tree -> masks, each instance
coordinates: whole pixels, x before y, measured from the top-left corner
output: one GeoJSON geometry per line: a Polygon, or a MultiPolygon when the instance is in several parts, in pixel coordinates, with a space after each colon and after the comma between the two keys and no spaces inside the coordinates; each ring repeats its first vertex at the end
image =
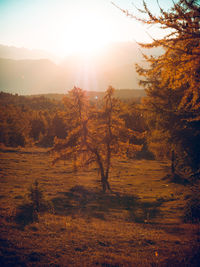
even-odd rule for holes
{"type": "Polygon", "coordinates": [[[148,67],[143,67],[136,65],[137,71],[144,78],[140,82],[146,89],[147,97],[144,101],[144,107],[147,111],[148,122],[151,134],[156,130],[159,134],[159,138],[170,145],[172,151],[174,151],[177,159],[179,169],[184,170],[189,167],[190,171],[190,175],[195,175],[199,176],[200,164],[200,90],[199,86],[200,84],[200,7],[197,0],[180,0],[167,12],[160,7],[160,15],[155,17],[143,1],[144,10],[140,10],[147,18],[138,18],[127,12],[127,15],[149,25],[158,24],[163,30],[167,29],[171,31],[164,38],[158,39],[153,39],[151,43],[147,44],[141,44],[142,48],[164,47],[164,53],[157,57],[144,55],[146,62],[148,62],[148,67]]]}
{"type": "Polygon", "coordinates": [[[34,118],[30,121],[31,127],[30,133],[30,137],[32,137],[34,141],[38,141],[40,139],[40,135],[43,134],[44,134],[45,130],[45,126],[42,119],[43,118],[37,117],[35,118],[34,118]]]}
{"type": "Polygon", "coordinates": [[[127,156],[127,153],[133,153],[139,150],[140,146],[128,143],[130,137],[135,132],[127,128],[126,128],[124,120],[120,118],[120,100],[113,98],[114,89],[110,86],[106,92],[102,103],[99,102],[93,105],[89,104],[84,91],[79,88],[75,87],[70,92],[68,97],[65,98],[66,114],[66,119],[71,127],[65,140],[56,139],[53,151],[56,155],[54,163],[59,160],[64,160],[68,159],[74,161],[77,168],[80,167],[86,167],[92,164],[96,164],[99,170],[101,177],[102,191],[111,190],[109,182],[109,175],[111,167],[111,162],[114,157],[118,157],[127,156]]]}
{"type": "Polygon", "coordinates": [[[27,142],[28,138],[29,126],[29,122],[27,114],[24,113],[22,108],[12,105],[7,105],[3,106],[3,104],[0,108],[0,143],[2,143],[7,146],[15,147],[20,146],[24,146],[27,142]]]}

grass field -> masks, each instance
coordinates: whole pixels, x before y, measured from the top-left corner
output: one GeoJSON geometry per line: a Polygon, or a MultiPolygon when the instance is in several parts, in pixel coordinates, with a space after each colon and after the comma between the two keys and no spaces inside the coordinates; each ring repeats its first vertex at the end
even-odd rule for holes
{"type": "Polygon", "coordinates": [[[164,161],[134,160],[115,161],[110,176],[110,183],[115,194],[108,193],[104,195],[101,192],[98,173],[95,168],[74,173],[71,162],[61,162],[52,167],[52,159],[45,149],[24,149],[9,150],[1,149],[0,154],[0,258],[0,266],[200,266],[199,251],[200,229],[198,224],[187,224],[182,222],[183,210],[188,193],[188,187],[182,184],[173,183],[165,178],[169,170],[169,163],[164,161]],[[37,178],[46,203],[46,211],[38,213],[38,220],[32,220],[30,212],[30,201],[27,194],[37,178]]]}

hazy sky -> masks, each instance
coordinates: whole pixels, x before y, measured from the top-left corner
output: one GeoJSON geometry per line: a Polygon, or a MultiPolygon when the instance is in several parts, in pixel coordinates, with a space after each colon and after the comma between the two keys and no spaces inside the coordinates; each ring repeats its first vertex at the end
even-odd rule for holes
{"type": "MultiPolygon", "coordinates": [[[[0,0],[0,44],[10,45],[32,49],[41,49],[49,51],[60,56],[64,56],[73,52],[80,52],[97,51],[102,46],[111,42],[135,41],[149,41],[149,38],[145,31],[148,30],[153,37],[160,35],[156,27],[148,29],[139,23],[125,16],[120,10],[113,6],[110,0],[0,0]]],[[[138,14],[132,4],[132,0],[113,0],[114,3],[122,8],[127,9],[136,14],[138,14]]],[[[158,11],[156,0],[148,0],[147,2],[150,8],[154,13],[158,11]]],[[[170,8],[172,4],[172,0],[160,0],[160,5],[166,9],[170,8]]],[[[134,0],[134,5],[141,7],[142,0],[134,0]]]]}

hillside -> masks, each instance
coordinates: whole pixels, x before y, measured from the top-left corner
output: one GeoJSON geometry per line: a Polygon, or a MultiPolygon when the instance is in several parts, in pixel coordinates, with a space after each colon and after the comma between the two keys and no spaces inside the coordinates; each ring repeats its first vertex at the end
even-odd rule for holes
{"type": "Polygon", "coordinates": [[[8,46],[4,45],[0,45],[0,58],[5,58],[18,60],[27,59],[35,59],[33,60],[42,59],[47,59],[56,60],[56,57],[52,55],[52,54],[45,51],[36,49],[32,49],[32,50],[21,47],[8,46]]]}
{"type": "Polygon", "coordinates": [[[59,88],[61,79],[59,78],[60,74],[59,67],[54,63],[47,59],[33,60],[20,60],[4,59],[0,59],[0,90],[5,92],[22,94],[26,94],[44,92],[47,90],[50,92],[56,88],[59,88]]]}
{"type": "Polygon", "coordinates": [[[1,150],[0,194],[1,198],[0,209],[1,222],[0,259],[1,266],[111,266],[137,266],[146,267],[155,266],[159,267],[168,266],[199,266],[199,224],[186,224],[182,222],[183,208],[186,201],[187,189],[184,185],[176,184],[163,179],[170,167],[168,162],[162,162],[142,160],[130,160],[116,161],[113,166],[111,187],[119,194],[108,194],[104,195],[100,192],[99,177],[95,169],[73,173],[71,162],[60,163],[52,166],[52,157],[43,149],[22,150],[1,150]],[[46,210],[38,213],[38,220],[34,219],[32,204],[28,199],[30,189],[34,184],[37,177],[41,191],[46,204],[46,210]]]}

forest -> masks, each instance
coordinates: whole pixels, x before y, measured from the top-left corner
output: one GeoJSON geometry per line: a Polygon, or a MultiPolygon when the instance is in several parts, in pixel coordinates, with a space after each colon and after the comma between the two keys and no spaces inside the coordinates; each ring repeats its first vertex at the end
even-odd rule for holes
{"type": "Polygon", "coordinates": [[[200,170],[200,7],[197,0],[180,0],[167,12],[159,6],[160,16],[153,15],[146,3],[143,1],[143,10],[138,10],[143,16],[139,17],[117,6],[125,15],[146,25],[160,25],[161,29],[170,29],[165,37],[140,44],[142,48],[149,49],[161,47],[164,53],[155,56],[143,54],[146,65],[136,64],[136,70],[140,78],[140,85],[146,90],[115,89],[109,84],[104,92],[87,91],[75,86],[64,95],[54,94],[23,96],[15,94],[0,92],[0,223],[1,227],[0,242],[0,266],[105,266],[109,267],[130,266],[199,266],[200,250],[200,193],[199,188],[200,170]]]}
{"type": "MultiPolygon", "coordinates": [[[[64,104],[64,95],[54,94],[35,96],[22,96],[1,92],[0,95],[0,104],[1,122],[0,126],[1,128],[0,143],[8,147],[29,147],[33,146],[48,147],[52,147],[54,143],[54,138],[56,137],[64,140],[68,133],[71,129],[71,125],[67,122],[64,104]]],[[[125,90],[124,95],[122,90],[116,90],[116,94],[120,96],[121,95],[122,101],[126,106],[126,110],[120,115],[125,118],[127,124],[132,125],[131,127],[137,126],[137,130],[141,133],[145,127],[144,121],[142,118],[142,112],[139,108],[139,104],[141,97],[138,96],[137,89],[136,92],[136,96],[134,99],[133,97],[135,90],[125,90]]],[[[104,92],[86,92],[89,100],[92,104],[96,103],[104,96],[104,92]]],[[[139,94],[143,95],[143,91],[139,94]]]]}

